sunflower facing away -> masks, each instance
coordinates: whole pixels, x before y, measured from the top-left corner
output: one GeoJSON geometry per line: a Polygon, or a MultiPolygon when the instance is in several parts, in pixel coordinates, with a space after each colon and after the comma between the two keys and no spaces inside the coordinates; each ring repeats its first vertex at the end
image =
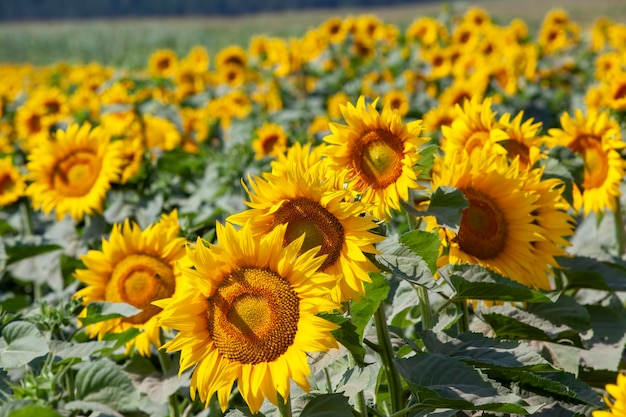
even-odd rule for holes
{"type": "Polygon", "coordinates": [[[520,170],[518,158],[509,165],[505,156],[491,155],[486,152],[475,152],[471,158],[466,151],[437,161],[439,168],[435,171],[432,182],[433,190],[444,185],[455,187],[460,190],[468,201],[469,207],[464,209],[458,234],[446,228],[440,232],[449,250],[439,263],[457,264],[461,263],[478,264],[533,288],[550,289],[549,266],[556,265],[555,257],[565,255],[564,246],[569,245],[564,237],[574,234],[571,219],[564,210],[559,181],[542,182],[540,170],[520,170]]]}
{"type": "Polygon", "coordinates": [[[82,221],[83,215],[102,212],[102,204],[111,182],[117,181],[123,161],[121,154],[121,142],[111,142],[108,133],[100,127],[93,128],[87,123],[79,127],[77,124],[71,124],[66,131],[58,130],[55,139],[43,141],[28,156],[27,179],[32,181],[25,193],[32,198],[32,204],[35,209],[40,209],[47,214],[55,210],[57,220],[61,220],[66,214],[70,214],[75,221],[82,221]]]}
{"type": "Polygon", "coordinates": [[[137,224],[127,222],[114,225],[108,241],[102,240],[102,251],[92,250],[80,258],[88,269],[75,270],[75,277],[88,286],[76,292],[75,297],[82,297],[85,306],[94,301],[121,302],[133,305],[142,311],[130,317],[111,319],[86,326],[88,336],[101,338],[108,333],[121,333],[133,327],[144,331],[126,345],[130,349],[134,344],[141,355],[150,356],[150,343],[160,347],[160,334],[157,319],[161,309],[151,304],[153,301],[173,296],[179,289],[178,280],[180,273],[174,264],[185,256],[185,239],[177,236],[180,231],[177,212],[174,211],[168,215],[163,215],[159,221],[142,231],[137,224]]]}
{"type": "MultiPolygon", "coordinates": [[[[301,249],[302,253],[314,247],[320,247],[320,253],[327,256],[321,266],[321,270],[336,277],[337,287],[332,294],[335,301],[345,301],[361,297],[364,293],[363,282],[371,282],[368,273],[378,269],[365,257],[364,253],[376,253],[373,244],[382,240],[382,236],[376,235],[370,231],[376,226],[371,216],[362,216],[368,211],[369,205],[361,202],[352,202],[352,192],[342,187],[343,180],[336,181],[327,177],[328,169],[324,159],[311,166],[307,166],[308,160],[303,152],[301,161],[293,158],[284,171],[251,178],[249,188],[244,185],[249,196],[251,209],[226,218],[228,222],[240,225],[250,222],[253,234],[257,237],[267,233],[279,225],[287,224],[284,247],[303,234],[305,239],[301,249]]],[[[292,156],[299,155],[293,152],[292,156]]]]}
{"type": "Polygon", "coordinates": [[[593,417],[620,417],[626,415],[626,374],[622,373],[618,374],[616,384],[607,384],[605,388],[608,394],[604,396],[604,401],[610,410],[599,410],[591,412],[593,417]]]}
{"type": "Polygon", "coordinates": [[[322,352],[338,346],[331,332],[339,326],[320,318],[316,314],[335,310],[338,306],[324,296],[334,284],[334,277],[317,271],[325,259],[314,249],[298,255],[305,240],[303,235],[283,248],[287,225],[280,225],[262,238],[254,237],[250,226],[246,225],[238,231],[230,224],[223,225],[217,223],[216,230],[218,244],[207,246],[199,237],[195,246],[187,251],[193,267],[182,267],[182,273],[186,285],[183,291],[170,298],[157,303],[163,310],[160,315],[160,324],[180,331],[173,340],[164,345],[168,352],[181,350],[180,373],[196,364],[190,384],[191,395],[195,400],[196,390],[206,406],[215,392],[223,411],[228,407],[229,397],[235,381],[241,394],[253,414],[258,411],[265,398],[277,405],[278,393],[284,400],[289,397],[291,379],[304,390],[308,392],[310,370],[307,360],[307,352],[322,352]]]}
{"type": "Polygon", "coordinates": [[[349,178],[354,178],[349,185],[352,189],[362,194],[361,198],[364,203],[374,203],[373,214],[380,219],[384,219],[391,215],[391,209],[400,209],[400,200],[408,200],[409,190],[418,187],[414,167],[419,160],[418,147],[428,139],[420,136],[422,129],[422,120],[417,120],[404,124],[399,115],[388,106],[384,107],[381,114],[376,108],[377,100],[370,104],[365,104],[365,99],[362,95],[355,106],[349,103],[340,107],[347,125],[330,123],[331,134],[323,138],[329,145],[325,153],[329,162],[329,170],[340,172],[345,169],[349,178]]]}

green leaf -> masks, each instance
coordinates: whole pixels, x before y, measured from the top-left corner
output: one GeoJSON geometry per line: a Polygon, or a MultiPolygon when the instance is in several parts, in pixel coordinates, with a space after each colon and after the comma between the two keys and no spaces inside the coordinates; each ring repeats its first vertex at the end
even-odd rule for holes
{"type": "Polygon", "coordinates": [[[587,288],[608,291],[626,291],[626,269],[618,265],[608,262],[604,262],[591,258],[578,256],[572,257],[558,257],[556,260],[563,269],[568,281],[567,288],[587,288]]]}
{"type": "Polygon", "coordinates": [[[558,343],[572,344],[582,348],[583,344],[579,332],[568,326],[564,325],[555,324],[543,318],[526,311],[510,306],[504,306],[495,306],[479,311],[479,315],[490,325],[498,337],[509,339],[529,339],[540,340],[558,343]]]}
{"type": "Polygon", "coordinates": [[[442,271],[442,276],[456,291],[455,299],[465,299],[511,301],[540,302],[548,302],[551,300],[546,295],[514,281],[495,272],[489,270],[479,265],[471,265],[463,264],[461,265],[455,265],[450,268],[450,272],[442,271]]]}
{"type": "Polygon", "coordinates": [[[347,398],[341,394],[333,393],[335,394],[326,394],[315,397],[305,406],[300,415],[300,417],[321,417],[352,416],[352,408],[348,402],[347,398]]]}
{"type": "Polygon", "coordinates": [[[462,217],[462,213],[465,208],[469,207],[469,203],[461,191],[454,187],[450,186],[441,186],[434,191],[431,196],[428,208],[424,211],[417,210],[409,206],[413,210],[409,210],[411,214],[418,217],[431,216],[435,217],[439,225],[457,233],[460,227],[462,217]]]}
{"type": "Polygon", "coordinates": [[[48,353],[48,345],[45,338],[33,323],[22,321],[16,321],[10,323],[5,326],[2,332],[2,336],[8,345],[5,348],[0,350],[0,365],[4,368],[15,368],[23,366],[27,364],[34,359],[42,356],[48,353]]]}
{"type": "Polygon", "coordinates": [[[5,250],[7,258],[5,266],[8,266],[24,259],[44,254],[58,250],[63,248],[59,245],[55,244],[33,244],[17,243],[12,245],[5,244],[5,250]]]}
{"type": "Polygon", "coordinates": [[[101,404],[119,411],[133,411],[136,407],[139,396],[135,389],[129,376],[118,366],[114,363],[106,359],[102,359],[89,363],[77,371],[75,383],[76,385],[76,395],[78,400],[101,404]]]}
{"type": "Polygon", "coordinates": [[[619,312],[603,306],[589,305],[585,307],[590,315],[593,336],[585,342],[590,346],[587,349],[581,352],[582,361],[584,366],[589,368],[607,370],[616,370],[619,366],[626,341],[626,317],[623,309],[619,312]]]}
{"type": "Polygon", "coordinates": [[[487,337],[479,333],[464,333],[454,337],[449,336],[444,333],[436,333],[429,330],[422,333],[422,340],[428,351],[444,354],[479,368],[518,369],[546,372],[557,370],[540,355],[535,351],[526,345],[516,341],[495,339],[487,337]]]}
{"type": "Polygon", "coordinates": [[[125,303],[99,302],[92,302],[88,304],[87,309],[86,316],[78,318],[84,326],[115,318],[124,317],[130,317],[142,311],[129,304],[125,303]]]}
{"type": "Polygon", "coordinates": [[[389,271],[396,276],[418,285],[433,289],[437,286],[429,267],[422,257],[417,254],[407,246],[399,242],[397,235],[390,235],[383,241],[377,244],[377,248],[380,253],[375,255],[375,259],[381,269],[389,271]]]}
{"type": "Polygon", "coordinates": [[[527,306],[527,311],[556,325],[565,325],[581,333],[584,333],[589,330],[591,325],[589,312],[571,297],[561,294],[558,299],[551,303],[529,303],[527,306]]]}
{"type": "Polygon", "coordinates": [[[479,410],[496,411],[505,413],[528,414],[526,408],[527,404],[518,396],[508,391],[496,382],[489,380],[477,370],[461,361],[438,353],[432,354],[419,354],[409,358],[396,360],[398,370],[408,383],[411,390],[415,395],[419,404],[426,408],[444,408],[466,410],[479,410]]]}
{"type": "Polygon", "coordinates": [[[376,310],[382,301],[386,300],[389,292],[389,285],[384,275],[379,273],[373,273],[369,275],[373,278],[371,283],[365,283],[365,297],[357,301],[352,301],[350,307],[350,311],[353,323],[359,336],[359,340],[362,341],[365,328],[376,310]]]}
{"type": "Polygon", "coordinates": [[[14,411],[9,414],[9,417],[31,417],[35,416],[40,417],[61,417],[61,414],[49,408],[38,405],[28,405],[18,410],[14,411]]]}
{"type": "Polygon", "coordinates": [[[353,356],[358,366],[365,366],[366,364],[364,360],[365,353],[365,349],[361,343],[360,337],[356,330],[356,328],[354,324],[350,322],[349,318],[336,313],[330,314],[324,313],[326,314],[319,314],[320,317],[341,326],[340,328],[332,331],[332,333],[336,340],[349,350],[353,356]]]}
{"type": "Polygon", "coordinates": [[[420,230],[412,230],[400,236],[399,241],[421,257],[429,267],[431,272],[434,274],[438,269],[436,263],[439,256],[439,251],[441,244],[441,242],[438,235],[420,230]]]}

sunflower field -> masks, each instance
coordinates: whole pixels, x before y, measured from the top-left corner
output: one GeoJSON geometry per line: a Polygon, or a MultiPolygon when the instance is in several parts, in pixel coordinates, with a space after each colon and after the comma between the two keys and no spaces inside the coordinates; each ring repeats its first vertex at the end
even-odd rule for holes
{"type": "Polygon", "coordinates": [[[98,64],[0,65],[0,417],[157,416],[445,417],[460,416],[626,416],[626,238],[625,214],[626,120],[626,25],[604,17],[583,28],[559,8],[548,12],[537,31],[518,18],[501,25],[476,6],[463,13],[417,18],[404,29],[369,14],[329,19],[298,37],[253,36],[247,45],[233,45],[211,53],[199,45],[183,56],[168,49],[155,50],[142,68],[114,68],[98,64]]]}

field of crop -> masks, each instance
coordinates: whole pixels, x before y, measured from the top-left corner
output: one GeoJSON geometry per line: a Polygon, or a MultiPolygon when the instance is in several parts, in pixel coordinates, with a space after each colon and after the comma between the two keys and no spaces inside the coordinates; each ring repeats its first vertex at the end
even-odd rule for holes
{"type": "Polygon", "coordinates": [[[304,12],[288,12],[228,18],[181,18],[100,20],[78,21],[10,23],[0,25],[0,62],[29,62],[35,64],[49,64],[62,60],[77,63],[97,62],[102,64],[138,68],[145,65],[151,53],[158,48],[170,48],[178,54],[186,54],[194,45],[202,45],[209,51],[216,51],[232,44],[238,44],[246,47],[253,35],[262,34],[285,37],[303,35],[306,30],[313,28],[332,16],[345,17],[351,15],[374,14],[384,21],[405,29],[413,20],[421,16],[438,17],[446,7],[458,14],[473,5],[487,9],[494,18],[502,24],[506,24],[515,17],[523,19],[533,29],[538,29],[547,11],[556,7],[565,7],[572,19],[587,28],[599,16],[609,16],[617,22],[626,22],[626,4],[618,0],[531,0],[525,1],[503,0],[465,1],[439,2],[383,8],[332,10],[311,10],[304,12]]]}
{"type": "Polygon", "coordinates": [[[0,417],[250,417],[435,417],[488,416],[622,417],[626,408],[626,180],[626,4],[616,0],[558,2],[554,0],[516,2],[485,0],[443,8],[438,4],[385,9],[213,19],[6,24],[0,27],[0,298],[0,417]]]}

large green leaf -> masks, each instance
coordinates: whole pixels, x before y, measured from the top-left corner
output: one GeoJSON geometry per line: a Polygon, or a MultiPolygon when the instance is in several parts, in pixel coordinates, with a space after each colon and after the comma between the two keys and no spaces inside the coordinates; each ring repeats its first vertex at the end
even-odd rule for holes
{"type": "Polygon", "coordinates": [[[118,366],[114,363],[106,359],[101,359],[97,361],[89,363],[77,371],[75,383],[77,399],[84,402],[101,404],[121,412],[136,410],[139,397],[129,376],[118,366]]]}
{"type": "Polygon", "coordinates": [[[400,242],[408,247],[421,257],[429,267],[431,272],[434,274],[437,270],[437,265],[436,263],[439,256],[439,251],[441,244],[441,242],[438,235],[420,230],[412,230],[401,235],[399,239],[400,242]]]}
{"type": "Polygon", "coordinates": [[[408,383],[411,390],[415,395],[417,403],[425,408],[445,408],[465,410],[482,410],[521,414],[528,414],[527,403],[496,382],[488,379],[477,370],[461,361],[439,353],[419,354],[409,358],[396,360],[398,371],[408,383]]]}
{"type": "Polygon", "coordinates": [[[436,333],[428,330],[422,333],[422,340],[427,349],[431,352],[442,353],[479,368],[521,369],[546,372],[557,370],[540,355],[528,346],[517,341],[496,339],[487,337],[479,333],[464,333],[455,337],[449,336],[444,333],[436,333]]]}
{"type": "Polygon", "coordinates": [[[375,312],[382,301],[386,300],[389,292],[389,285],[384,275],[379,273],[370,274],[372,281],[371,283],[365,283],[365,296],[361,299],[357,301],[353,301],[350,306],[350,314],[360,340],[362,341],[364,330],[375,312]]]}
{"type": "Polygon", "coordinates": [[[584,307],[589,313],[591,320],[591,327],[593,331],[592,337],[586,341],[588,348],[580,353],[581,355],[584,367],[605,370],[617,370],[622,358],[626,341],[626,315],[622,307],[620,312],[604,306],[589,305],[584,307]]]}
{"type": "Polygon", "coordinates": [[[326,394],[315,397],[305,406],[300,415],[300,417],[330,417],[343,416],[347,417],[352,416],[352,408],[348,402],[347,398],[341,394],[334,393],[336,394],[326,394]]]}
{"type": "Polygon", "coordinates": [[[608,262],[604,262],[588,257],[577,256],[573,257],[558,257],[557,260],[567,278],[568,283],[567,288],[586,288],[610,291],[626,291],[626,269],[616,264],[608,262]]]}
{"type": "Polygon", "coordinates": [[[431,196],[429,205],[426,210],[416,210],[413,206],[406,204],[402,205],[409,214],[418,217],[423,217],[430,216],[434,217],[439,225],[455,232],[459,230],[462,217],[462,211],[470,205],[461,191],[454,187],[450,186],[442,186],[435,189],[431,196]]]}
{"type": "Polygon", "coordinates": [[[2,331],[2,336],[8,345],[5,348],[0,350],[0,365],[4,368],[16,368],[27,364],[34,359],[48,353],[48,345],[46,339],[33,323],[23,321],[15,321],[6,325],[2,331]]]}
{"type": "Polygon", "coordinates": [[[376,261],[382,269],[390,272],[396,276],[418,285],[431,289],[436,288],[436,283],[428,265],[422,257],[417,254],[410,248],[399,242],[397,235],[390,235],[383,241],[376,245],[380,253],[375,256],[376,261]]]}
{"type": "Polygon", "coordinates": [[[32,257],[52,252],[63,248],[57,244],[43,243],[29,243],[17,242],[12,245],[5,244],[6,261],[5,266],[8,266],[21,260],[32,257]]]}
{"type": "Polygon", "coordinates": [[[571,297],[561,294],[553,303],[529,303],[527,306],[527,311],[537,316],[545,319],[556,325],[565,325],[581,333],[588,331],[591,325],[589,312],[571,297]]]}
{"type": "Polygon", "coordinates": [[[129,304],[125,303],[99,302],[92,302],[88,304],[87,309],[86,316],[78,318],[84,326],[115,318],[132,316],[142,311],[129,304]]]}
{"type": "Polygon", "coordinates": [[[442,271],[441,275],[456,291],[455,298],[460,299],[493,300],[506,301],[549,302],[550,298],[538,291],[532,289],[479,265],[472,265],[462,264],[452,266],[449,271],[442,271]]]}
{"type": "Polygon", "coordinates": [[[505,305],[491,307],[479,311],[480,317],[490,325],[498,337],[510,339],[530,339],[561,343],[572,344],[582,348],[583,344],[579,332],[566,325],[552,323],[550,320],[512,306],[505,305]]]}

